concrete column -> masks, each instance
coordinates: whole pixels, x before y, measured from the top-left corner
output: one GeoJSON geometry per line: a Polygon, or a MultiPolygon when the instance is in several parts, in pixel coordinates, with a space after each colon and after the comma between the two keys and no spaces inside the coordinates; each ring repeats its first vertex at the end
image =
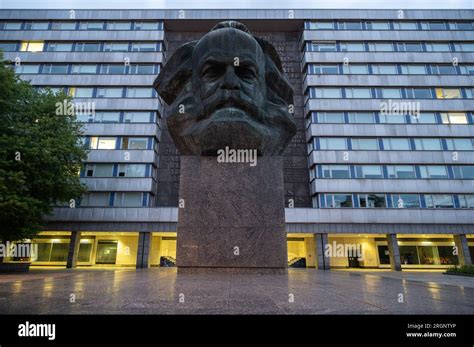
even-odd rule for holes
{"type": "Polygon", "coordinates": [[[67,260],[66,268],[76,268],[80,244],[81,232],[77,231],[72,231],[71,234],[70,242],[67,260]]]}
{"type": "Polygon", "coordinates": [[[389,252],[390,263],[392,271],[401,271],[401,261],[399,249],[397,239],[397,235],[395,234],[387,234],[387,241],[389,252]]]}
{"type": "Polygon", "coordinates": [[[314,242],[312,237],[305,237],[306,257],[306,267],[309,268],[315,268],[316,266],[316,257],[315,242],[314,242]]]}
{"type": "Polygon", "coordinates": [[[315,240],[316,260],[316,265],[317,269],[322,270],[330,270],[330,264],[329,257],[327,257],[325,253],[326,247],[328,243],[328,235],[327,233],[323,233],[321,234],[315,234],[314,236],[315,240]]]}
{"type": "Polygon", "coordinates": [[[149,260],[150,256],[151,242],[151,233],[149,232],[139,232],[137,255],[136,268],[148,268],[150,263],[149,260]]]}
{"type": "Polygon", "coordinates": [[[459,263],[461,265],[472,265],[472,261],[469,250],[468,245],[468,241],[466,235],[467,234],[460,234],[458,235],[453,235],[454,240],[458,255],[459,263]]]}

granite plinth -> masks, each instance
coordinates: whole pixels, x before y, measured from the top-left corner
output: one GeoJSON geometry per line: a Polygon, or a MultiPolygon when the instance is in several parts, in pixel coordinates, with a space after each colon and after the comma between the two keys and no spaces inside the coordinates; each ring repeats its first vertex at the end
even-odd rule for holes
{"type": "Polygon", "coordinates": [[[178,211],[177,240],[177,263],[179,270],[187,268],[194,272],[199,268],[210,268],[267,269],[279,273],[287,268],[287,251],[284,213],[283,162],[281,156],[258,157],[257,164],[251,167],[249,163],[219,163],[216,157],[196,156],[181,156],[180,197],[185,206],[178,211]]]}

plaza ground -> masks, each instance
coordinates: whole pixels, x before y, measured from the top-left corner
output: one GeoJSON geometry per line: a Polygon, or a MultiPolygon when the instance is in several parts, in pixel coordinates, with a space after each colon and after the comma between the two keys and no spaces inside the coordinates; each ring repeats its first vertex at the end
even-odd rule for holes
{"type": "Polygon", "coordinates": [[[73,269],[31,269],[27,274],[0,274],[0,314],[474,314],[474,278],[448,275],[435,271],[405,271],[401,272],[344,270],[325,271],[310,269],[289,269],[288,275],[177,274],[176,268],[124,269],[73,269]]]}

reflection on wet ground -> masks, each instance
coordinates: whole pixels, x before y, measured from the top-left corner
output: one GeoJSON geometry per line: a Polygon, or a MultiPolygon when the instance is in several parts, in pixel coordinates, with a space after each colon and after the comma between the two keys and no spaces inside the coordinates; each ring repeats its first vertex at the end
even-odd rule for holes
{"type": "Polygon", "coordinates": [[[176,268],[152,268],[140,270],[130,269],[96,270],[43,270],[33,269],[27,274],[0,275],[0,313],[51,314],[255,314],[474,314],[474,278],[447,276],[440,273],[319,271],[312,269],[290,269],[288,275],[194,274],[176,274],[176,268]]]}

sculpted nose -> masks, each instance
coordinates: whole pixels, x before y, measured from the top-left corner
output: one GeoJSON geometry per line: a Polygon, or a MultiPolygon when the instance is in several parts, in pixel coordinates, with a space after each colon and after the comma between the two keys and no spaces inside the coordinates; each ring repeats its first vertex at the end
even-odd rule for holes
{"type": "Polygon", "coordinates": [[[227,66],[226,70],[221,87],[221,89],[235,90],[239,90],[240,88],[239,82],[233,66],[227,66]]]}

